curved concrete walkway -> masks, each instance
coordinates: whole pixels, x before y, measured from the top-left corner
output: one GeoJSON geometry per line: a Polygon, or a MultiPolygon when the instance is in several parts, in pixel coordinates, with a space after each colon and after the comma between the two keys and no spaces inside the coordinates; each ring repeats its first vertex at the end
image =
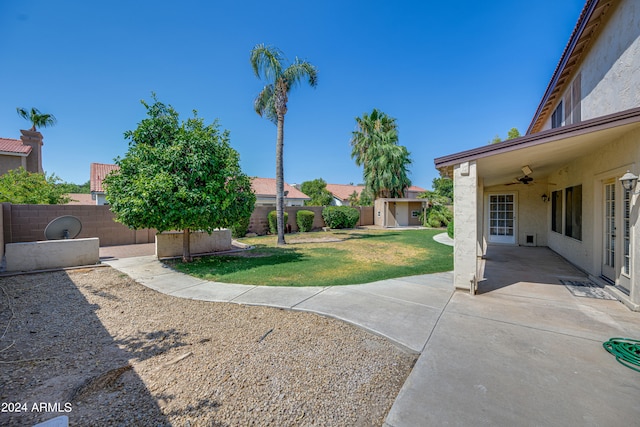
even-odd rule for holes
{"type": "Polygon", "coordinates": [[[452,272],[405,277],[358,285],[323,287],[279,287],[232,284],[207,281],[184,274],[167,267],[154,256],[136,257],[102,261],[124,273],[143,285],[168,295],[198,300],[268,306],[313,312],[343,320],[382,336],[415,353],[421,352],[437,320],[453,293],[452,272]]]}
{"type": "Polygon", "coordinates": [[[574,297],[557,279],[564,277],[586,279],[583,274],[546,248],[498,248],[487,256],[487,281],[482,286],[484,292],[476,296],[454,291],[452,272],[385,280],[369,284],[318,288],[263,287],[208,282],[179,273],[165,267],[152,256],[103,261],[145,285],[170,295],[201,300],[272,306],[314,312],[344,320],[383,336],[420,355],[387,416],[384,427],[410,427],[422,425],[532,426],[581,425],[636,425],[640,415],[637,397],[640,386],[640,374],[620,364],[602,348],[602,342],[611,337],[619,336],[640,339],[640,313],[631,312],[616,301],[574,297]]]}

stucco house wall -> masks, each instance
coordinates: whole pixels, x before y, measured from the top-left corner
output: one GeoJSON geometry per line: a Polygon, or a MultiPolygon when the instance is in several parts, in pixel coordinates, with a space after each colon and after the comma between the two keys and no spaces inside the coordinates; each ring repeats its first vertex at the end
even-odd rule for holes
{"type": "Polygon", "coordinates": [[[26,168],[26,156],[8,155],[4,155],[0,152],[0,174],[3,174],[10,170],[16,169],[20,167],[26,168]]]}
{"type": "MultiPolygon", "coordinates": [[[[600,31],[596,39],[583,58],[579,67],[570,77],[570,81],[580,78],[581,104],[580,108],[582,121],[633,108],[640,105],[640,86],[636,85],[637,76],[640,72],[640,1],[626,1],[619,4],[606,19],[605,25],[595,31],[600,31]]],[[[572,89],[571,84],[555,102],[553,111],[572,89]]],[[[542,130],[551,129],[551,114],[544,124],[542,130]]]]}
{"type": "MultiPolygon", "coordinates": [[[[637,171],[640,166],[640,130],[634,130],[614,140],[599,150],[586,156],[578,158],[549,176],[549,180],[556,184],[554,188],[561,190],[574,185],[582,185],[582,233],[585,238],[581,241],[550,230],[548,246],[585,271],[595,276],[600,276],[603,256],[603,244],[602,239],[604,219],[603,202],[604,182],[613,179],[616,185],[616,209],[623,209],[621,198],[623,189],[617,178],[628,170],[637,171]]],[[[637,229],[638,221],[638,194],[631,199],[631,243],[633,259],[631,261],[632,277],[640,277],[640,233],[637,229]]],[[[640,287],[636,286],[636,300],[640,300],[640,287]]],[[[619,225],[618,238],[622,238],[623,231],[619,225]]],[[[637,185],[636,193],[640,190],[637,185]]]]}
{"type": "Polygon", "coordinates": [[[548,202],[543,201],[542,195],[549,195],[547,180],[534,180],[534,183],[526,185],[522,184],[492,186],[484,188],[484,195],[481,200],[482,212],[482,235],[486,236],[489,232],[488,212],[489,208],[488,196],[492,194],[514,194],[517,200],[516,223],[515,222],[517,240],[516,244],[524,246],[547,246],[547,208],[548,202]],[[533,236],[535,241],[531,244],[527,242],[527,236],[533,236]]]}

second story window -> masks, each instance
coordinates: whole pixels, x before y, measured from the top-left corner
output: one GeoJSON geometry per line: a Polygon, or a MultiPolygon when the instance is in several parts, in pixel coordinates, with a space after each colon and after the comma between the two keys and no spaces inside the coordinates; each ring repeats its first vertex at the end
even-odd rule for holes
{"type": "Polygon", "coordinates": [[[561,100],[560,102],[554,111],[552,115],[551,124],[551,128],[558,128],[558,127],[562,126],[563,116],[563,103],[561,100]]]}

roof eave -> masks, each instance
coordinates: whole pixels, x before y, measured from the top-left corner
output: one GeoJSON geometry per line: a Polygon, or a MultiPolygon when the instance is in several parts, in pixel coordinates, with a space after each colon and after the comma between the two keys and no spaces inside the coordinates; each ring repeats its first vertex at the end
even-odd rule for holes
{"type": "Polygon", "coordinates": [[[437,158],[434,159],[435,167],[440,170],[465,162],[474,160],[498,154],[547,143],[573,136],[577,136],[595,131],[604,128],[619,126],[640,121],[640,107],[588,120],[575,124],[547,130],[494,144],[492,144],[437,158]]]}
{"type": "Polygon", "coordinates": [[[28,156],[30,153],[15,152],[7,151],[0,151],[0,155],[10,156],[19,157],[28,157],[28,156]]]}
{"type": "Polygon", "coordinates": [[[550,98],[556,88],[557,84],[572,56],[576,47],[580,42],[583,36],[585,29],[589,26],[595,10],[597,9],[601,2],[600,0],[589,0],[585,5],[579,17],[575,27],[565,48],[542,98],[526,132],[527,135],[532,133],[545,109],[550,98]]]}

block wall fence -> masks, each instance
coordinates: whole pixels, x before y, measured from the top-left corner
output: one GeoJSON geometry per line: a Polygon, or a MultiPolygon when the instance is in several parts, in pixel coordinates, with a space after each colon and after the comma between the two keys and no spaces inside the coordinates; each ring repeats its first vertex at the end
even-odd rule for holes
{"type": "MultiPolygon", "coordinates": [[[[66,215],[76,216],[82,222],[82,230],[78,238],[99,237],[101,246],[108,246],[150,243],[154,243],[156,230],[152,229],[133,230],[121,224],[114,221],[114,215],[106,205],[15,205],[8,203],[2,203],[2,215],[0,215],[0,226],[3,231],[0,235],[0,259],[4,254],[4,244],[45,240],[44,231],[47,225],[55,218],[66,215]]],[[[275,207],[257,206],[252,214],[248,232],[260,235],[267,234],[268,230],[267,214],[275,207]]],[[[309,210],[315,213],[313,228],[321,228],[325,226],[321,214],[323,207],[287,207],[286,211],[289,215],[288,222],[293,232],[298,231],[296,220],[296,212],[300,210],[309,210]]],[[[359,226],[374,225],[374,218],[373,207],[359,207],[360,215],[359,226]]]]}

